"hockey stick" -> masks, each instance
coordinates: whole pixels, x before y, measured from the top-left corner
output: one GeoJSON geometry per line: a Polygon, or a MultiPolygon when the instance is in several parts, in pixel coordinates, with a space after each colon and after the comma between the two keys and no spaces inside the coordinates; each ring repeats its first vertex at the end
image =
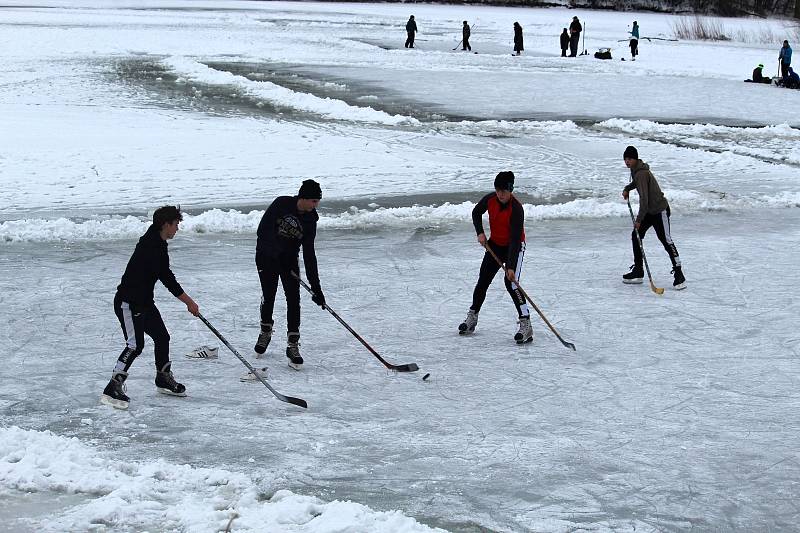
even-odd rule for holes
{"type": "MultiPolygon", "coordinates": [[[[576,351],[575,345],[574,344],[563,339],[554,327],[539,308],[532,300],[516,280],[517,287],[524,297],[539,315],[552,332],[553,332],[563,345],[576,351]]],[[[483,245],[486,250],[505,271],[506,266],[488,245],[487,243],[483,245]]]]}
{"type": "Polygon", "coordinates": [[[238,352],[201,313],[197,316],[229,349],[249,370],[256,378],[264,384],[275,397],[284,402],[299,406],[304,408],[308,407],[306,401],[302,399],[284,395],[276,391],[246,359],[238,353],[238,352]]]}
{"type": "MultiPolygon", "coordinates": [[[[471,38],[471,33],[475,26],[476,26],[479,19],[479,17],[470,27],[470,36],[471,38]]],[[[452,51],[455,51],[463,42],[463,38],[462,36],[462,40],[457,44],[455,48],[452,49],[452,51]]]]}
{"type": "MultiPolygon", "coordinates": [[[[388,362],[382,357],[353,329],[326,303],[323,307],[335,318],[357,339],[388,369],[398,372],[414,372],[419,370],[418,365],[414,363],[399,365],[395,365],[388,362]]],[[[309,285],[296,273],[292,270],[292,274],[299,282],[312,296],[315,294],[309,285]]]]}
{"type": "Polygon", "coordinates": [[[646,258],[642,240],[639,234],[638,230],[635,225],[636,224],[635,219],[629,199],[626,199],[633,225],[634,225],[634,232],[636,235],[640,250],[641,250],[643,261],[646,268],[650,284],[651,290],[655,293],[661,295],[664,293],[664,288],[659,288],[655,286],[646,258]]]}

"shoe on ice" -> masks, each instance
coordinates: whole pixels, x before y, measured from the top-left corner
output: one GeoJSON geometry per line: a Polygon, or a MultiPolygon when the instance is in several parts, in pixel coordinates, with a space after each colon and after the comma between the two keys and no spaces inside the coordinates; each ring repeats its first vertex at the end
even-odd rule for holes
{"type": "Polygon", "coordinates": [[[126,390],[125,381],[128,375],[126,372],[117,371],[106,386],[100,398],[100,403],[119,409],[127,409],[129,405],[129,397],[125,394],[126,390]]]}
{"type": "Polygon", "coordinates": [[[676,290],[682,290],[686,288],[686,280],[682,272],[682,268],[679,266],[673,268],[672,272],[674,276],[673,287],[676,290]]]}
{"type": "Polygon", "coordinates": [[[631,265],[629,273],[623,275],[623,283],[628,284],[639,284],[643,283],[644,274],[643,269],[641,265],[631,265]]]}
{"type": "Polygon", "coordinates": [[[529,316],[527,317],[521,317],[518,322],[519,326],[519,331],[515,334],[514,339],[518,344],[523,344],[532,342],[533,338],[533,333],[529,316]]]}
{"type": "Polygon", "coordinates": [[[264,354],[271,340],[273,329],[273,323],[267,323],[261,322],[261,329],[256,343],[254,347],[254,351],[259,355],[264,354]]]}
{"type": "Polygon", "coordinates": [[[190,352],[185,354],[186,357],[192,359],[217,359],[218,355],[219,347],[212,347],[205,345],[197,347],[190,352]]]}
{"type": "Polygon", "coordinates": [[[304,362],[299,350],[299,340],[300,336],[299,333],[289,333],[286,351],[286,356],[289,360],[288,365],[295,370],[300,370],[304,362]]]}
{"type": "Polygon", "coordinates": [[[159,370],[156,375],[155,382],[158,392],[165,394],[177,396],[186,396],[185,392],[186,388],[183,384],[176,382],[171,371],[171,363],[166,363],[160,372],[159,370]]]}
{"type": "Polygon", "coordinates": [[[478,321],[478,313],[471,309],[470,308],[465,319],[458,327],[459,334],[464,335],[474,333],[474,331],[478,321]]]}
{"type": "MultiPolygon", "coordinates": [[[[247,373],[243,375],[239,378],[241,382],[251,382],[258,381],[257,377],[252,371],[248,371],[247,373]]],[[[255,370],[262,378],[266,379],[267,375],[268,367],[263,367],[261,368],[255,368],[255,370]]]]}

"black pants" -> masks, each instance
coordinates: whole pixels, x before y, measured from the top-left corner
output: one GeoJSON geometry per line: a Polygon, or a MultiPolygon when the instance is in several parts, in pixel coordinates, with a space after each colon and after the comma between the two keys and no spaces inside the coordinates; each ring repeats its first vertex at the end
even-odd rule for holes
{"type": "MultiPolygon", "coordinates": [[[[487,291],[493,279],[501,267],[493,257],[487,251],[484,255],[479,274],[479,278],[473,293],[473,302],[470,308],[476,312],[479,312],[485,300],[487,291]]],[[[524,297],[516,284],[509,281],[504,272],[503,277],[506,289],[510,295],[518,312],[519,317],[524,317],[529,316],[529,312],[526,301],[524,297]]],[[[503,258],[507,256],[508,252],[508,247],[498,245],[489,240],[488,244],[498,257],[503,258]]],[[[525,243],[522,243],[517,261],[515,273],[517,280],[520,278],[523,258],[525,249],[525,243]]]]}
{"type": "Polygon", "coordinates": [[[567,55],[567,48],[562,48],[561,51],[561,57],[566,57],[567,55]]]}
{"type": "Polygon", "coordinates": [[[261,323],[274,324],[273,313],[279,278],[282,284],[287,304],[287,332],[292,333],[299,332],[300,322],[300,285],[298,280],[290,273],[294,272],[299,274],[298,256],[272,258],[256,255],[256,263],[262,290],[262,299],[260,307],[261,323]]]}
{"type": "Polygon", "coordinates": [[[631,39],[629,43],[629,44],[631,51],[631,55],[634,59],[638,54],[638,40],[636,39],[631,39]]]}
{"type": "MultiPolygon", "coordinates": [[[[670,234],[670,208],[657,214],[647,214],[642,221],[638,231],[643,242],[646,233],[650,227],[654,228],[658,238],[667,252],[674,267],[680,267],[681,265],[679,254],[670,234]]],[[[636,235],[636,230],[633,230],[631,235],[634,259],[634,263],[639,267],[643,264],[642,253],[636,235]]]]}
{"type": "Polygon", "coordinates": [[[462,50],[466,50],[471,51],[471,47],[469,43],[469,38],[465,38],[464,40],[463,38],[463,43],[462,50]]]}
{"type": "Polygon", "coordinates": [[[575,33],[570,38],[570,57],[576,57],[580,38],[580,33],[575,33]]]}
{"type": "Polygon", "coordinates": [[[139,306],[122,301],[117,294],[114,299],[114,311],[120,323],[126,342],[126,346],[119,357],[114,371],[123,371],[127,372],[135,359],[142,351],[144,347],[144,335],[146,334],[152,338],[154,344],[155,362],[157,370],[162,370],[169,362],[169,345],[170,337],[159,311],[155,305],[149,306],[139,306]]]}
{"type": "Polygon", "coordinates": [[[788,77],[788,70],[792,64],[781,61],[781,74],[784,79],[788,77]]]}
{"type": "Polygon", "coordinates": [[[405,43],[405,47],[408,48],[414,48],[414,46],[415,32],[411,31],[412,32],[407,32],[407,39],[405,43]]]}

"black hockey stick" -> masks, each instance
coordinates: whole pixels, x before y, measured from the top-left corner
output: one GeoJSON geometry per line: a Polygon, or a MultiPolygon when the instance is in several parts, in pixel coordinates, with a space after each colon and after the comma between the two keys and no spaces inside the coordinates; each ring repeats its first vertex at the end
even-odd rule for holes
{"type": "MultiPolygon", "coordinates": [[[[476,19],[476,20],[470,27],[470,37],[472,31],[477,24],[477,21],[480,19],[476,19]]],[[[463,42],[463,38],[462,36],[462,40],[457,44],[455,48],[452,49],[452,51],[455,51],[463,42]]]]}
{"type": "Polygon", "coordinates": [[[641,250],[643,261],[646,268],[649,279],[651,291],[662,296],[664,292],[664,288],[659,288],[655,286],[646,258],[642,240],[639,234],[638,230],[635,225],[636,224],[635,219],[629,199],[626,199],[633,225],[634,225],[634,232],[636,235],[640,250],[641,250]]]}
{"type": "Polygon", "coordinates": [[[264,384],[275,397],[284,402],[299,406],[304,408],[308,407],[306,401],[302,399],[284,395],[276,391],[246,359],[238,353],[238,352],[201,313],[197,316],[229,349],[249,370],[256,378],[264,384]]]}
{"type": "MultiPolygon", "coordinates": [[[[554,327],[539,308],[532,300],[517,281],[515,280],[517,287],[524,297],[539,315],[552,332],[553,332],[563,345],[576,351],[576,349],[574,344],[563,339],[554,327]]],[[[488,245],[487,243],[483,245],[487,251],[497,262],[505,271],[506,266],[488,245]]]]}
{"type": "MultiPolygon", "coordinates": [[[[395,365],[388,362],[382,357],[352,328],[326,303],[323,307],[335,318],[357,339],[388,369],[398,372],[414,372],[419,370],[418,365],[414,363],[399,365],[395,365]]],[[[309,285],[296,273],[292,270],[292,274],[300,283],[312,296],[315,294],[309,285]]]]}

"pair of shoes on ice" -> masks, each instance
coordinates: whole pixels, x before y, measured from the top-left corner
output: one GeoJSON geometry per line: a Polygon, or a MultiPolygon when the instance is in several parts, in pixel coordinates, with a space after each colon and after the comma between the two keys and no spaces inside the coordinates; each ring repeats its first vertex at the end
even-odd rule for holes
{"type": "MultiPolygon", "coordinates": [[[[519,330],[514,336],[514,340],[519,344],[525,344],[533,341],[533,332],[530,321],[530,317],[521,317],[518,322],[519,326],[519,330]]],[[[470,309],[465,320],[459,325],[458,329],[460,335],[466,335],[474,333],[478,320],[478,313],[471,309],[470,309]]]]}
{"type": "MultiPolygon", "coordinates": [[[[122,371],[115,371],[112,378],[106,386],[100,398],[100,402],[118,409],[127,409],[129,405],[130,400],[126,393],[127,389],[125,383],[129,373],[122,371]]],[[[184,385],[176,381],[171,371],[171,363],[167,363],[161,370],[156,372],[155,384],[159,393],[183,397],[186,397],[186,389],[184,385]]]]}
{"type": "MultiPolygon", "coordinates": [[[[289,332],[286,350],[286,356],[289,360],[288,363],[290,367],[299,370],[302,366],[304,362],[299,350],[299,341],[300,335],[296,332],[289,332]]],[[[254,347],[256,354],[256,358],[262,357],[271,341],[273,330],[273,323],[262,322],[259,336],[254,347]]]]}
{"type": "MultiPolygon", "coordinates": [[[[630,272],[622,276],[624,284],[643,284],[644,272],[642,265],[635,265],[635,264],[630,267],[630,272]]],[[[673,286],[674,290],[681,290],[686,288],[686,280],[682,272],[681,266],[677,266],[672,269],[671,273],[674,275],[673,286]]]]}

